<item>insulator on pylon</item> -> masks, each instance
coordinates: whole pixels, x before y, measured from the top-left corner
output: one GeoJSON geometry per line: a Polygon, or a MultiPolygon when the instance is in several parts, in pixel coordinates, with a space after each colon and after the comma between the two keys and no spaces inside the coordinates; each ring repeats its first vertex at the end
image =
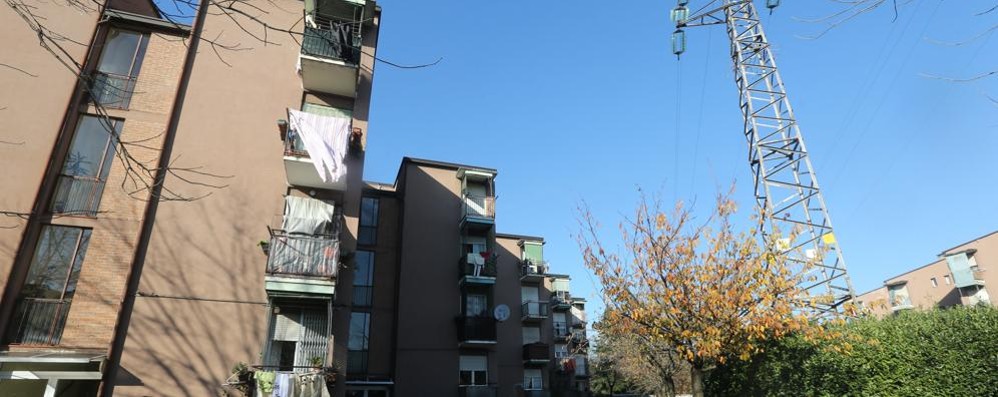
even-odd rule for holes
{"type": "Polygon", "coordinates": [[[681,29],[676,29],[672,35],[672,50],[674,54],[678,57],[685,51],[686,47],[686,43],[685,32],[681,29]]]}
{"type": "Polygon", "coordinates": [[[680,7],[684,7],[688,5],[689,1],[687,0],[677,0],[677,5],[680,7]]]}
{"type": "Polygon", "coordinates": [[[678,6],[672,10],[670,14],[670,18],[673,22],[677,23],[685,22],[689,14],[689,10],[684,6],[678,6]]]}
{"type": "Polygon", "coordinates": [[[771,12],[780,5],[780,0],[767,0],[766,3],[766,7],[770,9],[771,12]]]}

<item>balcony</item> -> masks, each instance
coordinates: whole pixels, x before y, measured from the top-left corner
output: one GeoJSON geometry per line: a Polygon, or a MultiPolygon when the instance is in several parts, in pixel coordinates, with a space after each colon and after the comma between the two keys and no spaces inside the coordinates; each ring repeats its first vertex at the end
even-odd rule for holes
{"type": "Polygon", "coordinates": [[[279,291],[333,295],[335,290],[335,280],[338,273],[339,251],[338,233],[329,235],[316,235],[293,233],[288,233],[282,230],[272,230],[269,248],[265,282],[267,291],[279,291]]]}
{"type": "Polygon", "coordinates": [[[586,336],[586,333],[584,329],[576,329],[571,331],[570,330],[569,340],[573,345],[577,346],[584,347],[588,346],[588,340],[586,336]]]}
{"type": "MultiPolygon", "coordinates": [[[[536,364],[540,365],[545,364],[550,361],[550,349],[548,344],[538,342],[536,343],[527,344],[523,346],[522,351],[524,364],[536,364]]],[[[542,387],[543,385],[539,383],[538,388],[542,387]]]]}
{"type": "Polygon", "coordinates": [[[86,176],[59,175],[56,190],[51,205],[51,211],[55,213],[73,215],[81,215],[93,217],[97,215],[102,194],[106,182],[100,179],[86,176]]]}
{"type": "Polygon", "coordinates": [[[546,279],[547,267],[547,263],[543,261],[534,261],[527,259],[522,261],[521,262],[521,274],[520,278],[521,282],[525,282],[538,283],[542,282],[546,279]]]}
{"type": "Polygon", "coordinates": [[[19,302],[11,322],[7,338],[9,343],[27,345],[58,345],[61,339],[61,335],[67,319],[71,301],[56,299],[22,298],[19,302]]]}
{"type": "Polygon", "coordinates": [[[497,390],[495,386],[491,385],[483,385],[479,386],[459,386],[459,397],[497,397],[497,390]]]}
{"type": "Polygon", "coordinates": [[[553,324],[553,334],[555,341],[562,341],[567,340],[570,336],[569,329],[566,322],[560,321],[554,321],[553,324]]]}
{"type": "Polygon", "coordinates": [[[497,273],[497,259],[494,255],[488,254],[484,256],[480,253],[468,253],[459,260],[459,284],[462,285],[470,284],[487,285],[495,284],[497,273]]]}
{"type": "Polygon", "coordinates": [[[464,195],[463,200],[461,226],[462,230],[475,231],[484,231],[492,228],[495,223],[495,198],[487,196],[464,195]]]}
{"type": "Polygon", "coordinates": [[[114,74],[102,72],[94,72],[90,88],[90,94],[94,103],[100,105],[105,108],[128,109],[132,95],[135,91],[136,79],[135,77],[114,74]]]}
{"type": "Polygon", "coordinates": [[[522,303],[521,308],[521,320],[524,322],[539,322],[548,317],[549,313],[548,302],[540,302],[532,301],[522,303]]]}
{"type": "Polygon", "coordinates": [[[299,64],[304,90],[327,93],[348,97],[356,97],[362,40],[361,22],[363,10],[362,6],[342,2],[329,13],[312,12],[306,15],[299,64]]]}
{"type": "Polygon", "coordinates": [[[496,320],[491,317],[474,317],[458,316],[456,320],[459,345],[463,347],[483,346],[496,345],[496,320]]]}
{"type": "Polygon", "coordinates": [[[895,312],[902,310],[913,309],[914,307],[909,297],[907,296],[897,296],[892,299],[892,305],[891,309],[895,312]]]}
{"type": "Polygon", "coordinates": [[[582,329],[586,328],[586,324],[587,324],[584,313],[580,314],[573,314],[571,317],[570,324],[572,328],[582,328],[582,329]]]}
{"type": "Polygon", "coordinates": [[[554,310],[567,310],[572,307],[571,302],[571,296],[569,291],[554,291],[551,298],[551,305],[554,310]]]}
{"type": "Polygon", "coordinates": [[[299,135],[293,130],[289,129],[284,142],[284,163],[287,177],[287,181],[289,185],[341,191],[345,191],[347,187],[347,178],[344,176],[337,178],[330,176],[324,181],[321,177],[312,159],[299,135]]]}

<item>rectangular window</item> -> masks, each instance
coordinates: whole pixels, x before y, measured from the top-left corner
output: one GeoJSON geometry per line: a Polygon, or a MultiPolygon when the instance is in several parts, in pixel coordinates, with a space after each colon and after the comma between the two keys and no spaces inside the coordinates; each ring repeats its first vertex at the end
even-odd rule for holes
{"type": "Polygon", "coordinates": [[[379,208],[380,204],[379,199],[371,197],[362,197],[361,212],[359,221],[358,244],[365,245],[375,245],[377,240],[377,226],[379,219],[379,208]]]}
{"type": "Polygon", "coordinates": [[[347,374],[361,374],[366,373],[368,366],[367,362],[368,358],[370,323],[370,313],[364,312],[352,312],[350,322],[348,344],[347,374]]]}
{"type": "Polygon", "coordinates": [[[461,386],[484,386],[488,384],[487,368],[488,364],[487,356],[468,356],[462,355],[459,359],[460,370],[459,375],[459,381],[461,386]]]}
{"type": "Polygon", "coordinates": [[[92,232],[90,229],[50,225],[44,225],[29,268],[27,277],[18,297],[16,310],[7,334],[9,343],[32,345],[57,345],[60,341],[92,232]]]}
{"type": "Polygon", "coordinates": [[[944,281],[946,285],[951,285],[951,279],[949,275],[945,275],[944,277],[944,281]]]}
{"type": "Polygon", "coordinates": [[[523,390],[543,390],[543,382],[542,371],[539,369],[532,368],[530,369],[524,369],[523,390]]]}
{"type": "Polygon", "coordinates": [[[568,350],[566,344],[555,344],[554,347],[554,354],[556,359],[561,359],[568,358],[569,356],[568,350]]]}
{"type": "Polygon", "coordinates": [[[536,327],[522,327],[523,345],[539,342],[541,341],[540,333],[540,328],[536,327]]]}
{"type": "Polygon", "coordinates": [[[93,81],[91,87],[91,94],[95,102],[106,107],[128,109],[149,40],[149,35],[115,28],[111,28],[108,32],[93,81]]]}
{"type": "Polygon", "coordinates": [[[301,306],[289,304],[275,303],[273,307],[270,330],[269,346],[266,352],[265,363],[270,366],[269,370],[293,371],[303,372],[309,370],[314,361],[318,360],[325,364],[329,331],[328,314],[327,308],[319,305],[301,306]]]}
{"type": "Polygon", "coordinates": [[[50,207],[53,213],[95,216],[98,210],[102,193],[115,155],[118,139],[123,122],[96,116],[82,115],[79,120],[67,155],[58,178],[55,192],[50,207]]]}
{"type": "Polygon", "coordinates": [[[468,317],[481,317],[487,315],[487,296],[483,294],[467,294],[466,300],[465,315],[468,317]]]}
{"type": "Polygon", "coordinates": [[[937,279],[933,277],[930,280],[932,287],[937,287],[938,285],[937,279]]]}
{"type": "Polygon", "coordinates": [[[368,307],[372,305],[373,280],[374,262],[374,253],[370,251],[358,250],[355,255],[356,267],[353,284],[353,306],[368,307]]]}

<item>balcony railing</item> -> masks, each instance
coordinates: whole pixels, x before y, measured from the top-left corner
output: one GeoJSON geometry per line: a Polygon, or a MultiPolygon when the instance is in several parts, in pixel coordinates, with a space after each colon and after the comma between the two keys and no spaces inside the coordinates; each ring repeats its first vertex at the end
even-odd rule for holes
{"type": "Polygon", "coordinates": [[[457,326],[458,339],[463,342],[474,341],[496,341],[496,322],[494,318],[485,316],[481,317],[472,317],[460,316],[456,318],[457,326]]]}
{"type": "Polygon", "coordinates": [[[465,195],[464,199],[463,214],[464,217],[471,217],[493,219],[495,218],[495,198],[483,196],[465,195]]]}
{"type": "Polygon", "coordinates": [[[583,314],[583,316],[572,315],[571,318],[570,323],[573,328],[585,328],[586,326],[586,320],[583,314]]]}
{"type": "Polygon", "coordinates": [[[487,386],[459,386],[459,397],[497,397],[496,387],[491,385],[487,386]]]}
{"type": "Polygon", "coordinates": [[[105,184],[105,181],[93,177],[66,175],[59,175],[55,193],[51,205],[52,213],[69,214],[75,214],[89,216],[96,216],[105,184]]]}
{"type": "Polygon", "coordinates": [[[306,17],[307,23],[305,27],[301,50],[302,54],[312,56],[336,60],[356,65],[359,61],[361,42],[361,25],[358,21],[354,21],[326,16],[318,13],[314,13],[306,17]]]}
{"type": "Polygon", "coordinates": [[[338,272],[339,250],[339,243],[337,235],[312,235],[289,233],[279,230],[273,230],[270,243],[268,261],[266,270],[268,274],[328,278],[335,278],[338,272]]]}
{"type": "Polygon", "coordinates": [[[550,360],[550,350],[548,344],[538,342],[538,343],[525,344],[522,349],[523,359],[525,361],[546,361],[550,360]]]}
{"type": "Polygon", "coordinates": [[[70,306],[71,301],[67,300],[52,299],[22,298],[19,303],[12,319],[8,335],[8,342],[16,344],[33,345],[55,345],[59,344],[70,306]]]}
{"type": "Polygon", "coordinates": [[[130,104],[130,100],[134,91],[136,83],[136,78],[132,77],[102,72],[94,72],[90,92],[94,102],[108,108],[127,109],[130,104]]]}
{"type": "Polygon", "coordinates": [[[284,154],[285,156],[309,158],[310,156],[302,140],[294,130],[288,130],[287,137],[284,142],[284,154]]]}
{"type": "Polygon", "coordinates": [[[497,258],[493,255],[483,256],[478,253],[469,253],[459,259],[459,270],[461,278],[471,277],[478,278],[495,278],[497,275],[497,258]]]}
{"type": "Polygon", "coordinates": [[[547,272],[547,263],[543,261],[533,261],[529,259],[521,261],[521,280],[543,280],[547,272]]]}
{"type": "Polygon", "coordinates": [[[522,317],[524,320],[531,319],[540,319],[548,317],[549,313],[548,302],[540,302],[532,301],[522,303],[521,308],[522,317]]]}
{"type": "Polygon", "coordinates": [[[571,307],[571,296],[569,291],[555,291],[552,293],[551,300],[552,306],[557,309],[566,309],[571,307]]]}

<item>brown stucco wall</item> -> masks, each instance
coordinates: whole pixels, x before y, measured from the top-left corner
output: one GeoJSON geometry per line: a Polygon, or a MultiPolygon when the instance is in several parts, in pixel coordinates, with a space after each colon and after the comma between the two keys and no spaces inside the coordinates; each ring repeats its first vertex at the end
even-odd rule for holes
{"type": "MultiPolygon", "coordinates": [[[[5,6],[0,15],[0,35],[3,39],[3,49],[0,53],[0,63],[21,69],[30,75],[5,67],[0,67],[0,142],[0,186],[4,187],[0,199],[0,210],[26,214],[31,212],[46,168],[73,92],[76,76],[50,53],[39,46],[37,35],[22,18],[5,6]]],[[[90,43],[98,18],[97,13],[82,13],[58,3],[45,2],[31,5],[38,7],[34,13],[51,21],[58,21],[57,32],[79,42],[90,43]]],[[[0,286],[6,286],[27,222],[22,218],[2,216],[0,220],[0,286]]],[[[87,51],[86,46],[66,45],[73,60],[81,63],[87,51]]]]}
{"type": "MultiPolygon", "coordinates": [[[[173,152],[178,167],[194,167],[226,178],[192,177],[196,180],[226,187],[217,189],[186,183],[173,176],[167,178],[167,187],[189,197],[207,196],[192,202],[165,202],[160,204],[123,354],[115,395],[215,395],[236,362],[260,363],[268,318],[264,277],[266,258],[256,243],[268,237],[266,228],[282,210],[282,196],[288,192],[276,120],[286,118],[286,108],[300,108],[304,95],[296,67],[299,46],[288,35],[272,33],[267,38],[276,44],[266,45],[250,37],[224,15],[208,15],[203,34],[225,44],[239,43],[249,51],[219,51],[220,58],[204,42],[195,62],[173,152]]],[[[348,190],[336,204],[344,206],[344,231],[341,237],[341,252],[354,251],[363,170],[363,153],[348,156],[348,190]]],[[[361,84],[353,110],[354,126],[366,131],[374,59],[364,55],[361,84]]],[[[263,1],[252,2],[268,14],[260,16],[273,26],[301,28],[301,2],[290,9],[263,1]]],[[[335,359],[342,366],[345,360],[349,310],[334,311],[335,359]]],[[[342,269],[338,280],[337,305],[350,301],[352,270],[342,269]]],[[[376,38],[376,26],[365,34],[365,51],[373,55],[376,38]]]]}

